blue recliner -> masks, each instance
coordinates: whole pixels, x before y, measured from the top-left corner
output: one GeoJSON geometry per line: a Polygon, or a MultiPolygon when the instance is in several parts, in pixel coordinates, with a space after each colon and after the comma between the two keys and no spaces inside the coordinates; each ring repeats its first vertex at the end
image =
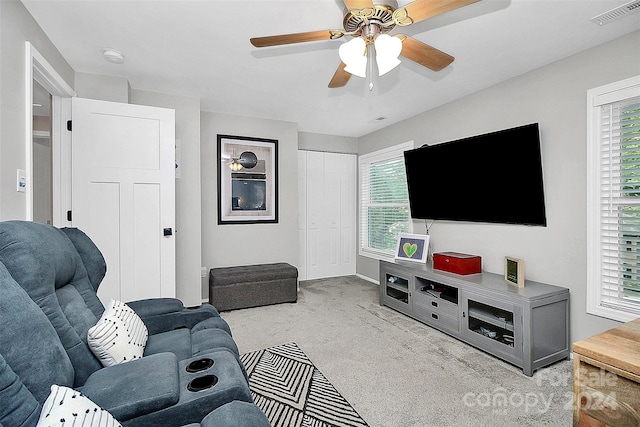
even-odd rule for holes
{"type": "Polygon", "coordinates": [[[74,388],[108,411],[123,425],[147,426],[221,425],[219,419],[235,420],[246,426],[270,426],[263,413],[253,404],[245,373],[228,325],[209,304],[193,309],[185,308],[179,300],[167,298],[145,300],[126,303],[141,317],[150,334],[142,359],[104,368],[87,345],[87,331],[98,322],[105,309],[95,293],[106,271],[105,261],[99,250],[85,234],[74,228],[60,229],[46,225],[22,221],[0,222],[0,355],[0,426],[35,426],[52,384],[74,388]]]}

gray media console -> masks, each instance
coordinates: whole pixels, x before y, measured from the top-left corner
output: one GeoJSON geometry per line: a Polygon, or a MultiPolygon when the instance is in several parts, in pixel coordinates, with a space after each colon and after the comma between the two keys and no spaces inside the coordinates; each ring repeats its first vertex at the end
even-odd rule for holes
{"type": "Polygon", "coordinates": [[[569,357],[569,292],[567,288],[529,281],[521,288],[506,283],[503,276],[491,273],[483,273],[468,275],[460,275],[432,269],[432,265],[398,261],[394,262],[380,261],[380,304],[385,305],[521,368],[526,376],[531,376],[535,370],[569,357]]]}

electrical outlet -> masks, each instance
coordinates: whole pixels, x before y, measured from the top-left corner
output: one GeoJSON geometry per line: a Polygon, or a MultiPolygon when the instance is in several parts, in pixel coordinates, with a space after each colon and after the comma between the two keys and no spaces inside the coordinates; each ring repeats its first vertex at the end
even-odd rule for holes
{"type": "Polygon", "coordinates": [[[201,267],[201,276],[202,278],[206,278],[207,276],[207,267],[201,267]]]}

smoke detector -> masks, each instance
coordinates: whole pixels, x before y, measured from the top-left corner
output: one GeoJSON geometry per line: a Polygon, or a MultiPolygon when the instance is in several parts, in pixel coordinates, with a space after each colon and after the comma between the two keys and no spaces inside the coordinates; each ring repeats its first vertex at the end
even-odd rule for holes
{"type": "Polygon", "coordinates": [[[590,19],[594,22],[600,25],[604,25],[628,15],[636,12],[640,11],[640,0],[632,0],[632,1],[601,14],[590,19]]]}
{"type": "Polygon", "coordinates": [[[103,48],[103,56],[105,60],[111,63],[118,64],[122,64],[124,61],[124,55],[120,52],[114,49],[109,48],[105,48],[104,50],[103,48]]]}

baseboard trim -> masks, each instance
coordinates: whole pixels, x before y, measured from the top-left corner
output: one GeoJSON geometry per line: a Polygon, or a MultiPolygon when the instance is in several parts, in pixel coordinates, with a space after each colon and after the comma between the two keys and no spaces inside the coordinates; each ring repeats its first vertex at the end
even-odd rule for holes
{"type": "Polygon", "coordinates": [[[357,277],[375,284],[379,286],[379,281],[357,273],[356,274],[357,277]]]}

